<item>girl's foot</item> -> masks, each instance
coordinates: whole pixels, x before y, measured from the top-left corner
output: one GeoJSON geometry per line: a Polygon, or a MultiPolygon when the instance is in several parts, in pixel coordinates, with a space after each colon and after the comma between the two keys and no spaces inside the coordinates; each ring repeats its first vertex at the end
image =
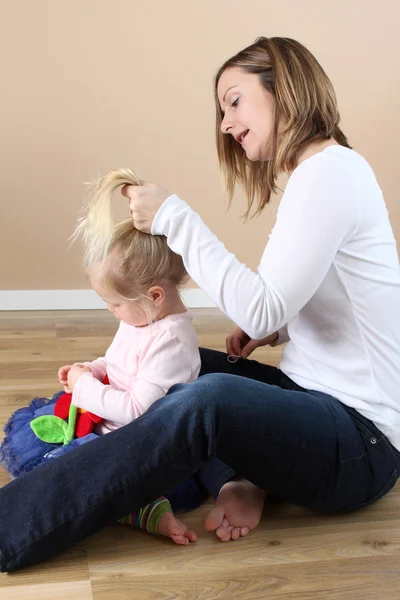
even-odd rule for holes
{"type": "Polygon", "coordinates": [[[195,532],[191,531],[183,522],[176,518],[174,514],[170,511],[163,513],[158,523],[157,530],[157,534],[171,538],[176,544],[187,545],[191,542],[195,542],[197,539],[195,532]]]}

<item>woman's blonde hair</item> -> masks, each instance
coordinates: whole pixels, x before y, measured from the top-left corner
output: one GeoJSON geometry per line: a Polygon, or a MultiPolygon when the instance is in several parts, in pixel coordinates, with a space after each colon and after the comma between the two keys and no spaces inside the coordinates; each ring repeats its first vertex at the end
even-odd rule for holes
{"type": "Polygon", "coordinates": [[[340,144],[350,148],[346,137],[339,127],[340,118],[335,93],[329,78],[315,58],[303,45],[293,39],[276,37],[272,38],[260,37],[255,42],[232,57],[221,66],[215,78],[216,128],[216,141],[218,154],[230,203],[233,197],[236,181],[243,185],[248,201],[248,209],[245,216],[249,214],[255,199],[259,200],[255,215],[259,214],[270,200],[271,193],[276,191],[276,183],[279,173],[295,169],[300,154],[310,142],[333,138],[340,144]],[[221,132],[223,113],[219,103],[217,89],[220,77],[225,70],[232,67],[240,67],[244,72],[257,74],[263,87],[275,97],[275,106],[273,153],[273,158],[265,162],[252,162],[248,160],[242,147],[232,137],[221,132]]]}
{"type": "Polygon", "coordinates": [[[94,193],[85,204],[82,216],[72,237],[74,240],[81,237],[84,245],[84,264],[88,272],[97,264],[101,263],[101,277],[104,285],[126,299],[145,293],[153,284],[172,283],[178,287],[184,283],[187,275],[182,259],[168,247],[165,236],[151,235],[141,232],[134,227],[132,219],[127,219],[115,225],[113,221],[111,207],[113,192],[125,185],[140,185],[140,181],[131,169],[122,168],[111,171],[96,183],[94,193]]]}

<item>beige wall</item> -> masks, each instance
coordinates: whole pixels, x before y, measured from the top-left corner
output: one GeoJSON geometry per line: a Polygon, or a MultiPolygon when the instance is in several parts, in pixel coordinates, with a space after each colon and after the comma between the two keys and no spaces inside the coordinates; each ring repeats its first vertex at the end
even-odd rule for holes
{"type": "MultiPolygon", "coordinates": [[[[400,241],[400,211],[397,179],[399,171],[400,59],[399,0],[336,0],[327,3],[320,0],[201,0],[17,0],[2,3],[0,42],[1,167],[0,174],[1,227],[0,244],[0,289],[71,289],[87,287],[80,265],[80,248],[68,249],[67,239],[73,229],[85,190],[83,182],[118,166],[133,166],[140,177],[163,185],[186,199],[224,243],[251,267],[255,268],[276,213],[276,200],[263,216],[244,225],[238,219],[245,205],[240,193],[230,213],[226,214],[214,146],[214,117],[212,78],[222,61],[261,35],[295,37],[313,51],[333,81],[338,96],[343,128],[356,150],[365,155],[374,168],[386,198],[396,239],[400,241]]],[[[126,209],[122,196],[118,216],[123,217],[126,209]]]]}

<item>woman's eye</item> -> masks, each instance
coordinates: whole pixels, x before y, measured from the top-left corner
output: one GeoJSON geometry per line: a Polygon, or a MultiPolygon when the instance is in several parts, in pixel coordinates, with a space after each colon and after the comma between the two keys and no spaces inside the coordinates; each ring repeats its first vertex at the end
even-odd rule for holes
{"type": "Polygon", "coordinates": [[[237,98],[233,101],[231,106],[234,107],[238,106],[239,101],[239,97],[237,98]]]}

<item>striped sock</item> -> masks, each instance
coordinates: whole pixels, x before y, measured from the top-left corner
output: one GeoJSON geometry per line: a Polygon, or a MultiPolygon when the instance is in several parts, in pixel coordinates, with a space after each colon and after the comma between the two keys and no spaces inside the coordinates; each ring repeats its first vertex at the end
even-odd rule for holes
{"type": "Polygon", "coordinates": [[[119,523],[138,527],[148,531],[149,533],[158,534],[158,524],[162,515],[167,512],[172,510],[170,503],[166,498],[162,496],[150,504],[141,509],[137,512],[133,513],[118,520],[119,523]]]}

